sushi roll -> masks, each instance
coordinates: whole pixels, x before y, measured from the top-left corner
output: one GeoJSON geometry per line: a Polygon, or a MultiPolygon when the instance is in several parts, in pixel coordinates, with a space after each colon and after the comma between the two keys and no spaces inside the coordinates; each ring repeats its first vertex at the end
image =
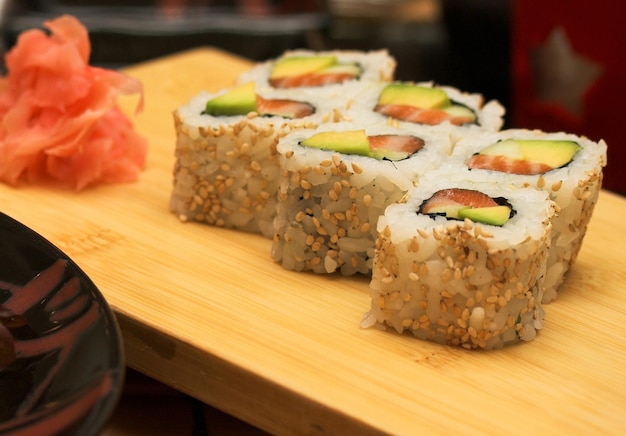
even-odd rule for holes
{"type": "Polygon", "coordinates": [[[273,236],[272,224],[276,210],[276,194],[279,182],[279,162],[276,148],[279,138],[294,130],[314,127],[320,124],[338,121],[340,116],[331,104],[321,94],[317,99],[309,95],[307,100],[301,100],[291,93],[258,90],[252,81],[244,84],[212,94],[202,91],[174,112],[176,140],[173,190],[170,199],[170,209],[183,221],[192,221],[261,234],[268,238],[273,236]]]}
{"type": "Polygon", "coordinates": [[[595,142],[573,134],[559,133],[547,133],[535,130],[511,129],[492,134],[470,135],[456,143],[452,158],[441,169],[450,179],[466,179],[471,173],[473,177],[495,184],[522,187],[530,186],[547,191],[557,206],[559,212],[554,216],[551,246],[543,300],[545,304],[554,300],[567,272],[575,262],[580,249],[601,188],[604,167],[606,163],[607,146],[604,141],[595,142]]]}
{"type": "Polygon", "coordinates": [[[286,269],[297,271],[311,271],[324,274],[338,272],[343,275],[370,274],[376,234],[376,223],[387,205],[400,199],[417,181],[422,174],[439,165],[449,155],[452,144],[445,135],[435,135],[428,131],[398,129],[385,125],[379,126],[356,123],[338,123],[320,126],[316,129],[296,131],[282,138],[277,146],[280,157],[281,176],[271,257],[286,269]]]}
{"type": "Polygon", "coordinates": [[[450,86],[437,85],[432,82],[410,82],[394,81],[390,83],[379,82],[366,84],[353,103],[347,117],[356,120],[364,117],[387,121],[390,125],[419,125],[438,130],[451,130],[455,135],[455,140],[465,135],[470,131],[489,132],[499,131],[503,124],[504,109],[495,99],[485,103],[481,94],[463,92],[450,86]]]}
{"type": "Polygon", "coordinates": [[[362,327],[392,328],[399,333],[408,332],[421,339],[472,349],[494,349],[522,340],[531,341],[541,327],[544,315],[541,304],[543,284],[550,241],[551,220],[555,208],[545,192],[530,188],[518,189],[468,181],[456,182],[426,176],[417,188],[411,190],[403,200],[389,206],[379,221],[370,292],[372,306],[361,322],[362,327]]]}
{"type": "Polygon", "coordinates": [[[396,60],[386,50],[362,51],[340,50],[332,51],[292,50],[284,53],[280,57],[257,64],[239,76],[237,83],[255,82],[260,89],[268,88],[275,89],[298,89],[304,92],[318,92],[322,87],[330,91],[334,96],[339,97],[357,89],[356,84],[370,82],[388,82],[392,80],[395,72],[396,60]]]}

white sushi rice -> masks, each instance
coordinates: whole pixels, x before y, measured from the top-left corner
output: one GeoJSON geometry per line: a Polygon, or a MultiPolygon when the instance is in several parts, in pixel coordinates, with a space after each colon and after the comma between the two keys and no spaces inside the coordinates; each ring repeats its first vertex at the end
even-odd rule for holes
{"type": "Polygon", "coordinates": [[[543,303],[556,299],[558,289],[578,255],[601,188],[603,168],[606,164],[607,145],[604,141],[595,142],[573,134],[555,132],[549,133],[536,130],[511,129],[491,134],[468,135],[456,144],[452,158],[442,166],[441,172],[453,180],[462,180],[469,177],[486,181],[496,186],[509,185],[519,187],[529,186],[544,190],[549,193],[550,197],[558,206],[558,212],[553,219],[552,241],[545,284],[543,303]],[[519,175],[479,169],[469,170],[465,163],[467,159],[485,147],[503,139],[543,139],[576,141],[582,148],[567,166],[549,171],[541,175],[519,175]]]}
{"type": "Polygon", "coordinates": [[[388,207],[378,223],[379,236],[377,241],[370,289],[371,307],[361,323],[362,327],[391,327],[398,332],[410,332],[418,338],[469,348],[493,349],[522,340],[531,341],[541,327],[544,314],[541,305],[542,280],[545,274],[554,204],[549,199],[547,193],[530,188],[523,189],[495,186],[488,183],[454,182],[426,175],[418,187],[412,190],[404,200],[388,207]],[[505,197],[517,213],[502,227],[430,216],[418,213],[421,204],[439,190],[449,188],[475,189],[492,197],[505,197]]]}
{"type": "Polygon", "coordinates": [[[332,273],[337,271],[344,275],[369,274],[377,235],[377,221],[387,205],[399,199],[416,184],[420,176],[443,161],[451,149],[451,141],[443,135],[435,135],[428,131],[406,130],[383,125],[379,126],[344,123],[338,123],[333,126],[324,125],[315,130],[303,130],[291,133],[280,140],[278,147],[282,171],[272,249],[272,257],[286,269],[297,271],[312,271],[318,273],[332,273]],[[354,130],[364,127],[368,135],[385,134],[402,134],[420,136],[425,142],[425,146],[411,157],[400,161],[380,160],[364,156],[341,154],[333,151],[301,146],[299,142],[319,131],[339,130],[354,130]]]}

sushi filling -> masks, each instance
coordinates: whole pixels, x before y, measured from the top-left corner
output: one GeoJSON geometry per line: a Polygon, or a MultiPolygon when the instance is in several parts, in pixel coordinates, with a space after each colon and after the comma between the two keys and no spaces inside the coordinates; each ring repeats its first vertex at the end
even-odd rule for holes
{"type": "Polygon", "coordinates": [[[570,164],[581,147],[577,142],[566,140],[524,140],[509,139],[499,141],[484,148],[470,157],[466,162],[468,169],[483,169],[520,175],[533,175],[544,174],[552,170],[565,167],[570,164]]]}
{"type": "Polygon", "coordinates": [[[325,56],[294,56],[281,59],[276,62],[270,74],[269,83],[274,88],[284,89],[306,87],[317,87],[343,83],[347,81],[357,79],[361,76],[363,69],[358,63],[340,63],[335,56],[331,55],[325,56]]]}
{"type": "Polygon", "coordinates": [[[425,142],[422,138],[410,135],[397,135],[393,134],[377,135],[368,136],[365,130],[355,130],[351,131],[338,131],[319,132],[300,142],[301,146],[316,148],[335,151],[339,153],[365,156],[381,160],[397,161],[407,159],[416,153],[424,147],[425,142]]]}
{"type": "Polygon", "coordinates": [[[463,220],[468,219],[474,222],[491,225],[502,226],[517,213],[506,198],[500,197],[493,198],[479,191],[469,189],[453,188],[438,191],[430,198],[426,200],[421,204],[416,213],[428,215],[432,218],[439,216],[452,220],[463,220]]]}
{"type": "Polygon", "coordinates": [[[454,125],[459,126],[472,124],[479,125],[475,113],[468,107],[458,103],[454,103],[450,110],[434,109],[426,109],[409,105],[376,105],[374,111],[398,120],[419,124],[432,125],[437,125],[447,121],[454,125]]]}
{"type": "Polygon", "coordinates": [[[385,87],[380,94],[373,111],[398,120],[420,124],[437,125],[447,121],[454,125],[478,124],[478,118],[474,110],[463,104],[451,100],[445,91],[438,88],[422,86],[410,83],[393,83],[385,87]]]}
{"type": "Polygon", "coordinates": [[[225,93],[209,100],[202,114],[214,116],[244,116],[250,113],[255,113],[262,116],[279,116],[284,118],[295,119],[306,117],[315,114],[315,108],[309,103],[285,99],[266,99],[256,94],[256,88],[254,82],[249,82],[225,93]]]}

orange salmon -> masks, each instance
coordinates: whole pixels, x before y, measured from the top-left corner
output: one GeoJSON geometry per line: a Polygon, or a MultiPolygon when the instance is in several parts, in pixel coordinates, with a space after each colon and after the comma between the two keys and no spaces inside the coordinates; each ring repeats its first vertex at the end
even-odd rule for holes
{"type": "Polygon", "coordinates": [[[354,79],[355,75],[348,73],[309,73],[303,75],[287,77],[274,78],[269,81],[270,85],[275,88],[284,88],[315,87],[342,83],[349,80],[354,79]]]}
{"type": "Polygon", "coordinates": [[[302,118],[311,115],[315,112],[315,108],[308,103],[283,99],[276,99],[272,100],[263,98],[257,95],[257,109],[260,115],[276,115],[288,118],[302,118]]]}
{"type": "Polygon", "coordinates": [[[375,111],[387,116],[403,121],[431,125],[436,125],[448,120],[451,124],[460,125],[473,122],[473,118],[452,115],[443,110],[437,109],[423,109],[408,105],[386,104],[388,105],[376,105],[375,111]]]}
{"type": "Polygon", "coordinates": [[[549,165],[542,163],[516,159],[505,156],[497,155],[487,155],[475,154],[466,161],[466,165],[471,169],[484,169],[503,172],[512,174],[525,175],[530,175],[543,174],[552,169],[549,165]]]}
{"type": "Polygon", "coordinates": [[[429,211],[437,209],[443,206],[470,206],[474,208],[498,206],[498,204],[494,199],[483,193],[475,190],[459,188],[451,188],[438,191],[429,199],[424,202],[421,206],[419,212],[425,214],[431,213],[429,211]]]}
{"type": "Polygon", "coordinates": [[[424,140],[418,137],[407,135],[375,135],[373,136],[368,136],[370,150],[383,150],[405,152],[410,156],[424,147],[424,140]]]}

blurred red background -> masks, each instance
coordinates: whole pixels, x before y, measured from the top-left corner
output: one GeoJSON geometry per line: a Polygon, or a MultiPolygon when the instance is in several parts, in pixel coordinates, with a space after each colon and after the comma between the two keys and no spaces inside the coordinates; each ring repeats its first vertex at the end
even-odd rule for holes
{"type": "Polygon", "coordinates": [[[604,187],[626,195],[626,176],[623,169],[626,165],[626,144],[623,131],[626,123],[621,117],[626,99],[626,4],[623,0],[597,0],[593,2],[578,0],[516,0],[513,5],[512,16],[512,100],[511,123],[513,127],[536,128],[548,131],[565,131],[586,136],[595,141],[603,139],[608,143],[608,164],[605,170],[604,187]]]}

